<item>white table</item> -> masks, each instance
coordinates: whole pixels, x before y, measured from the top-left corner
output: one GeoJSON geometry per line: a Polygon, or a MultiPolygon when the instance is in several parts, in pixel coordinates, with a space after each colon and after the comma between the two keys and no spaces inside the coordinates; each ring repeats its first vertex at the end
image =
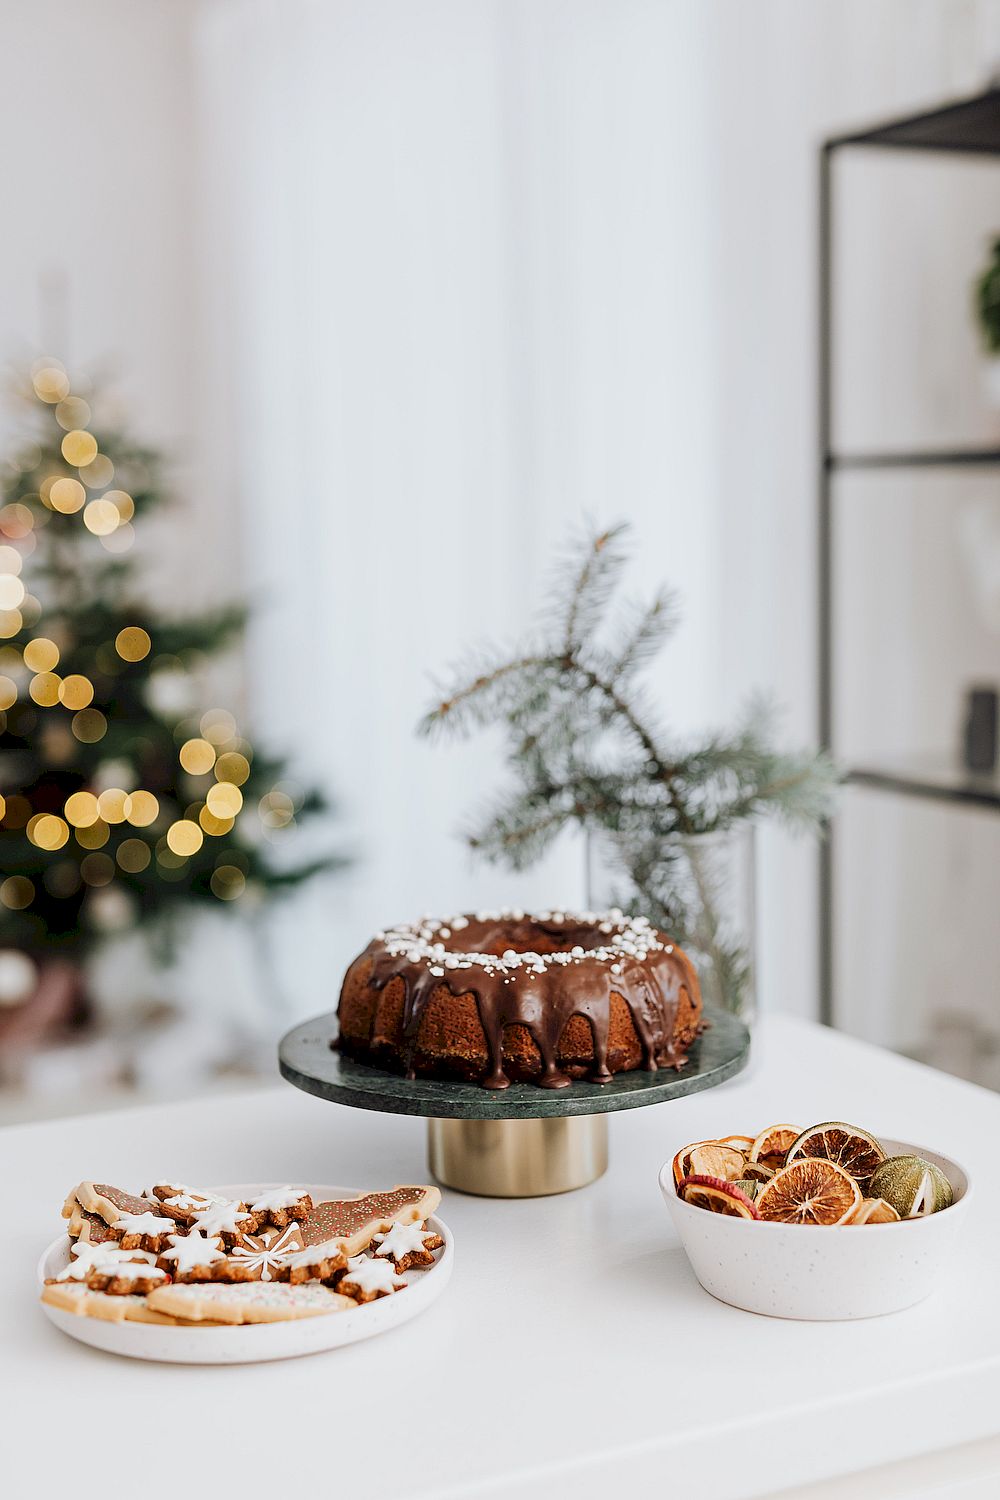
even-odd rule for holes
{"type": "Polygon", "coordinates": [[[371,1342],[307,1359],[232,1369],[149,1365],[92,1352],[59,1334],[37,1307],[33,1268],[41,1248],[59,1231],[64,1193],[84,1176],[139,1187],[157,1172],[196,1183],[281,1179],[383,1185],[426,1178],[422,1121],[357,1112],[317,1100],[284,1085],[233,1098],[134,1110],[0,1131],[0,1167],[10,1195],[0,1310],[0,1470],[5,1494],[61,1494],[88,1474],[99,1446],[101,1489],[156,1468],[162,1485],[207,1495],[284,1493],[305,1486],[313,1495],[451,1500],[640,1494],[699,1500],[742,1500],[801,1485],[809,1495],[978,1497],[1000,1495],[1000,1199],[988,1190],[1000,1167],[1000,1098],[818,1027],[777,1016],[759,1024],[750,1071],[713,1092],[611,1117],[611,1169],[601,1182],[563,1197],[507,1202],[445,1194],[441,1212],[456,1233],[457,1267],[447,1295],[421,1319],[371,1342]],[[674,1237],[657,1188],[657,1169],[683,1142],[789,1120],[806,1124],[833,1116],[940,1149],[968,1166],[979,1186],[956,1274],[925,1304],[896,1316],[857,1323],[803,1324],[756,1317],[715,1302],[699,1288],[674,1237]],[[890,1469],[835,1485],[834,1477],[888,1464],[890,1469]],[[956,1445],[956,1452],[914,1463],[912,1458],[956,1445]]]}

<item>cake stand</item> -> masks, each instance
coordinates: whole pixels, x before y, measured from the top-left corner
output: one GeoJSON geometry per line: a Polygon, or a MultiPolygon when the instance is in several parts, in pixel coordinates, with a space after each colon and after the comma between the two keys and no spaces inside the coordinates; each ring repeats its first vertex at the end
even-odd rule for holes
{"type": "Polygon", "coordinates": [[[279,1070],[288,1081],[312,1095],[357,1108],[424,1117],[428,1120],[429,1168],[436,1179],[448,1187],[483,1196],[526,1197],[558,1193],[581,1187],[601,1176],[608,1164],[607,1113],[664,1102],[716,1086],[746,1067],[750,1042],[747,1026],[730,1013],[706,1008],[706,1029],[690,1050],[683,1070],[634,1071],[618,1074],[606,1085],[578,1081],[556,1091],[521,1083],[494,1092],[477,1084],[404,1077],[358,1063],[330,1048],[338,1027],[335,1013],[321,1015],[290,1030],[279,1044],[279,1070]]]}

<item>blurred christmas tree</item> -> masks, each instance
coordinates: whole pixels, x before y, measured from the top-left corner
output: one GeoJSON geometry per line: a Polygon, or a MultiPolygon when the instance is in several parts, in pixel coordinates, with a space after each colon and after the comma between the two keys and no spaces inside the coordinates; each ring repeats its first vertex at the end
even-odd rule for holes
{"type": "Polygon", "coordinates": [[[191,698],[192,676],[208,658],[239,640],[246,614],[238,605],[183,619],[162,618],[147,596],[131,551],[141,518],[165,501],[159,458],[121,433],[103,430],[57,360],[37,362],[27,388],[28,415],[24,445],[3,467],[0,509],[0,950],[18,950],[44,960],[55,954],[80,957],[101,934],[159,920],[168,925],[190,904],[243,907],[342,862],[333,856],[291,865],[277,846],[281,832],[324,806],[316,791],[300,792],[285,780],[282,762],[255,752],[224,708],[184,718],[179,703],[191,698]]]}

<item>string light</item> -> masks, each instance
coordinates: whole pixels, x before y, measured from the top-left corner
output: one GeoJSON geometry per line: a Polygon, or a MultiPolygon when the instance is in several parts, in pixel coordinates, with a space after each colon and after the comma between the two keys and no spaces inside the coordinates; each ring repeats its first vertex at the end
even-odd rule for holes
{"type": "Polygon", "coordinates": [[[61,680],[57,674],[50,672],[43,672],[33,677],[29,685],[29,693],[34,702],[43,707],[50,707],[58,703],[61,680]]]}
{"type": "Polygon", "coordinates": [[[230,832],[234,825],[235,817],[218,817],[206,806],[199,811],[198,820],[205,833],[214,837],[224,836],[230,832]]]}
{"type": "Polygon", "coordinates": [[[73,514],[80,510],[86,502],[86,491],[80,480],[61,476],[42,488],[42,498],[47,501],[51,508],[64,514],[73,514]]]}
{"type": "Polygon", "coordinates": [[[19,550],[9,545],[0,545],[0,573],[20,574],[22,566],[22,557],[19,550]]]}
{"type": "Polygon", "coordinates": [[[61,445],[61,452],[67,462],[75,467],[81,467],[90,463],[98,454],[98,443],[92,434],[82,429],[73,429],[64,435],[61,445]]]}
{"type": "Polygon", "coordinates": [[[84,524],[92,533],[100,537],[108,536],[117,529],[121,522],[121,517],[116,506],[105,498],[94,499],[86,505],[83,515],[84,524]]]}
{"type": "Polygon", "coordinates": [[[91,409],[86,401],[78,397],[69,397],[60,401],[55,410],[55,417],[64,430],[86,427],[89,423],[91,418],[91,409]]]}
{"type": "Polygon", "coordinates": [[[35,887],[29,878],[17,876],[12,876],[4,880],[0,887],[0,902],[10,910],[22,910],[28,907],[34,899],[35,893],[35,887]]]}
{"type": "Polygon", "coordinates": [[[108,841],[110,834],[110,829],[103,820],[99,819],[92,824],[75,828],[75,837],[78,844],[82,847],[93,850],[101,848],[108,841]]]}
{"type": "Polygon", "coordinates": [[[41,673],[52,672],[60,660],[60,652],[58,646],[48,638],[38,637],[28,642],[25,647],[23,655],[25,664],[32,672],[41,673]]]}
{"type": "Polygon", "coordinates": [[[114,477],[115,470],[112,461],[105,455],[99,453],[91,462],[79,468],[79,473],[87,488],[94,489],[99,489],[109,485],[114,477]]]}
{"type": "Polygon", "coordinates": [[[210,886],[213,892],[219,899],[227,901],[237,899],[244,891],[246,884],[246,880],[243,872],[233,865],[224,865],[217,868],[213,873],[210,879],[210,886]]]}
{"type": "Polygon", "coordinates": [[[116,489],[107,491],[103,498],[116,506],[121,522],[130,522],[135,512],[135,505],[131,496],[124,490],[116,489]]]}
{"type": "Polygon", "coordinates": [[[47,851],[53,851],[62,847],[69,839],[69,829],[63,818],[50,814],[41,814],[31,819],[27,827],[28,838],[38,847],[47,851]]]}
{"type": "Polygon", "coordinates": [[[159,804],[156,797],[152,793],[142,790],[137,790],[130,795],[127,816],[127,821],[135,827],[146,827],[153,823],[159,815],[159,804]]]}
{"type": "Polygon", "coordinates": [[[224,745],[236,735],[236,722],[232,715],[224,710],[210,710],[203,715],[200,724],[201,735],[215,746],[224,745]]]}
{"type": "Polygon", "coordinates": [[[102,711],[92,708],[87,708],[75,714],[71,724],[73,734],[80,742],[89,744],[98,742],[103,738],[107,730],[107,721],[102,711]]]}
{"type": "Polygon", "coordinates": [[[138,662],[147,656],[151,648],[151,641],[149,635],[143,628],[133,626],[123,628],[117,635],[115,641],[116,650],[122,659],[129,662],[138,662]]]}
{"type": "Polygon", "coordinates": [[[84,675],[72,674],[62,680],[59,689],[59,698],[63,705],[72,710],[83,710],[92,702],[94,695],[94,686],[84,675]]]}
{"type": "Polygon", "coordinates": [[[191,738],[183,744],[179,752],[179,760],[183,769],[192,775],[202,775],[212,770],[216,760],[216,752],[214,747],[209,741],[199,738],[191,738]]]}
{"type": "Polygon", "coordinates": [[[167,831],[166,838],[169,849],[177,856],[188,857],[198,852],[203,843],[203,833],[198,824],[188,819],[182,819],[173,823],[167,831]]]}
{"type": "Polygon", "coordinates": [[[0,610],[0,639],[8,639],[18,634],[23,626],[23,617],[18,609],[12,610],[0,610]]]}
{"type": "Polygon", "coordinates": [[[151,863],[151,852],[149,846],[140,839],[131,838],[124,841],[119,847],[116,854],[117,861],[121,868],[129,873],[139,873],[151,863]]]}
{"type": "Polygon", "coordinates": [[[69,823],[76,828],[88,827],[96,823],[100,815],[100,809],[97,797],[89,791],[79,791],[74,793],[67,799],[64,809],[64,814],[69,823]]]}
{"type": "Polygon", "coordinates": [[[291,797],[277,788],[261,797],[258,807],[259,815],[266,828],[276,829],[288,826],[294,819],[295,806],[291,797]]]}
{"type": "Polygon", "coordinates": [[[220,756],[215,766],[215,775],[219,782],[231,783],[237,786],[242,785],[248,778],[250,774],[250,765],[248,760],[243,754],[236,752],[227,752],[220,756]]]}
{"type": "Polygon", "coordinates": [[[11,611],[16,610],[23,600],[25,595],[25,588],[21,580],[15,573],[0,573],[0,611],[11,611]]]}
{"type": "Polygon", "coordinates": [[[0,821],[3,820],[6,810],[6,803],[3,794],[0,794],[0,821]]]}
{"type": "Polygon", "coordinates": [[[31,534],[34,526],[34,517],[30,509],[21,502],[13,502],[0,508],[0,533],[13,540],[22,540],[31,534]]]}
{"type": "Polygon", "coordinates": [[[114,877],[115,867],[110,857],[102,853],[93,853],[88,855],[81,861],[80,872],[85,882],[90,886],[99,887],[109,884],[114,877]]]}
{"type": "Polygon", "coordinates": [[[104,535],[99,538],[101,545],[105,550],[114,555],[120,555],[130,550],[135,540],[135,534],[133,529],[128,523],[122,523],[117,529],[108,535],[104,535]]]}
{"type": "Polygon", "coordinates": [[[101,817],[109,824],[116,824],[124,822],[130,809],[131,801],[130,795],[120,788],[109,788],[100,793],[97,800],[101,817]]]}
{"type": "Polygon", "coordinates": [[[209,809],[218,819],[234,818],[242,808],[243,798],[239,788],[230,783],[219,783],[209,788],[206,797],[206,802],[209,809]]]}
{"type": "Polygon", "coordinates": [[[33,377],[33,386],[36,396],[44,402],[54,405],[62,401],[68,395],[70,384],[66,371],[56,362],[50,361],[36,370],[33,377]]]}
{"type": "Polygon", "coordinates": [[[13,706],[17,699],[17,686],[9,677],[0,674],[0,710],[5,710],[13,706]]]}

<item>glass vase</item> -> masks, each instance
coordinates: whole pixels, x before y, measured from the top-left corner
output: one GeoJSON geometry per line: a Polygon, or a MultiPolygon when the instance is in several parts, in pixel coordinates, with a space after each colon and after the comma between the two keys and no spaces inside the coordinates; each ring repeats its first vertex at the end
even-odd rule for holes
{"type": "MultiPolygon", "coordinates": [[[[664,846],[664,862],[669,865],[669,933],[683,946],[697,969],[705,1005],[725,1009],[751,1023],[755,1012],[755,827],[750,821],[716,832],[671,838],[664,846]]],[[[595,912],[617,904],[643,915],[641,896],[631,887],[612,835],[589,834],[587,844],[588,905],[595,912]]]]}

